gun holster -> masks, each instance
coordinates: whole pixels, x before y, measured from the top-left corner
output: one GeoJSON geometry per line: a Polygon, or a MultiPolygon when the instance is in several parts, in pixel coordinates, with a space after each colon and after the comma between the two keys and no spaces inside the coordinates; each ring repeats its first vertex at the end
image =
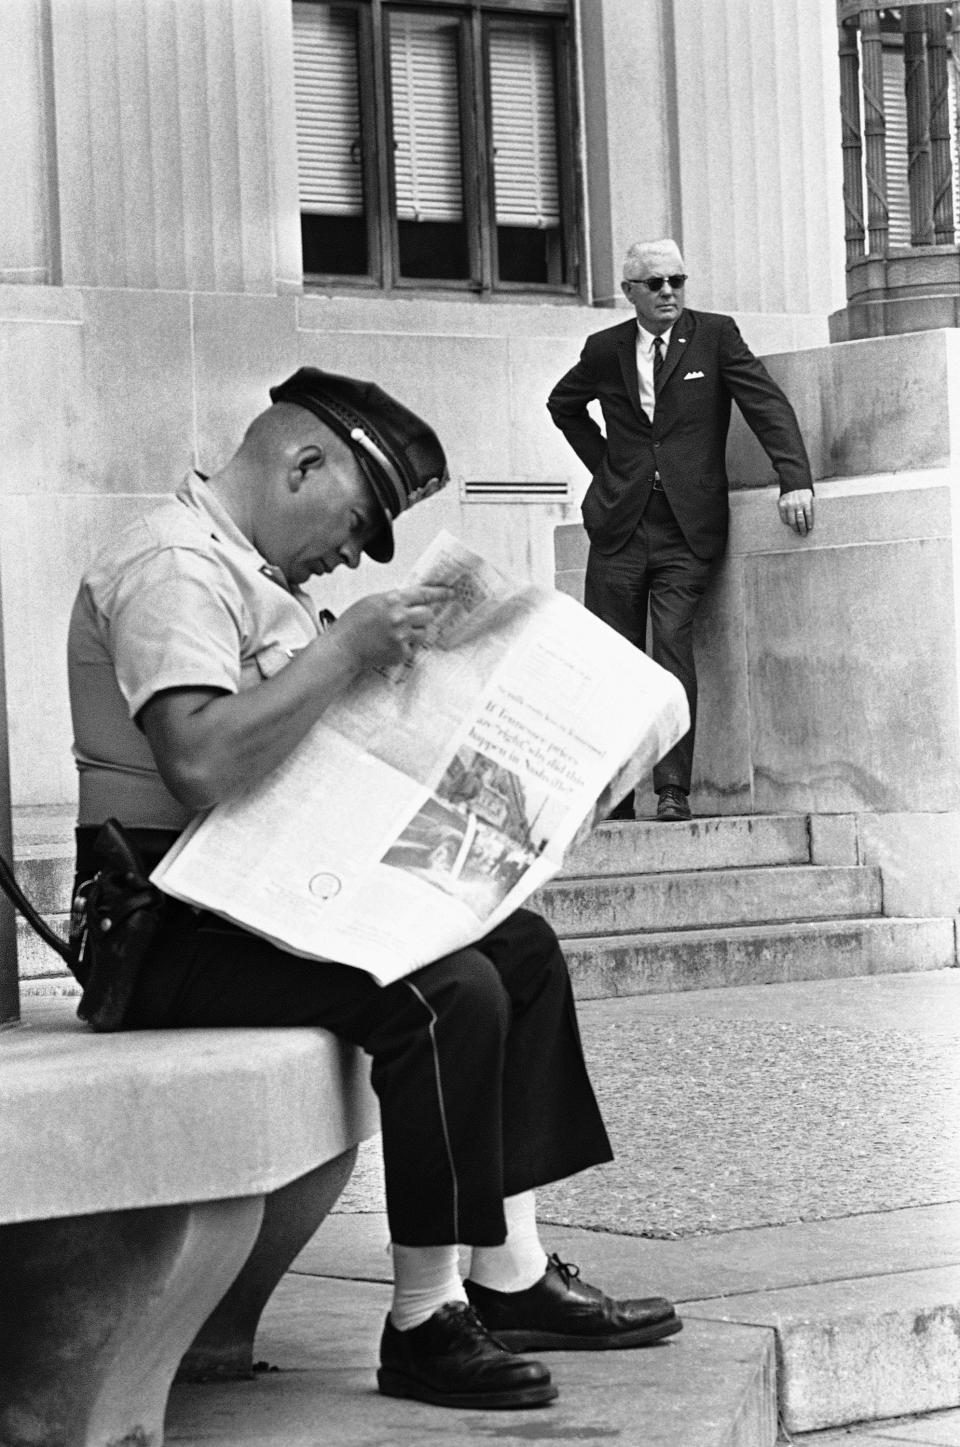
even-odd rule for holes
{"type": "Polygon", "coordinates": [[[166,905],[165,897],[148,879],[139,851],[116,820],[110,818],[101,828],[95,842],[96,873],[78,886],[71,919],[70,942],[76,962],[74,971],[84,988],[77,1014],[97,1031],[113,1031],[122,1028],[143,962],[158,931],[166,905]]]}

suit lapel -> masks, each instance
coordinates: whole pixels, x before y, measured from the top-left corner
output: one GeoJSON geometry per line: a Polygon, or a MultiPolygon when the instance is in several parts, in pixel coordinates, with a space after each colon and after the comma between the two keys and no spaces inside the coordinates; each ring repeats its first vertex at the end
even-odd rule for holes
{"type": "Polygon", "coordinates": [[[638,415],[650,425],[650,418],[642,406],[640,399],[636,356],[637,326],[635,321],[623,324],[617,342],[618,356],[628,398],[638,415]]]}
{"type": "Polygon", "coordinates": [[[696,322],[692,313],[684,309],[678,318],[671,331],[670,339],[658,388],[658,396],[669,381],[672,374],[686,353],[691,343],[696,327],[696,322]]]}

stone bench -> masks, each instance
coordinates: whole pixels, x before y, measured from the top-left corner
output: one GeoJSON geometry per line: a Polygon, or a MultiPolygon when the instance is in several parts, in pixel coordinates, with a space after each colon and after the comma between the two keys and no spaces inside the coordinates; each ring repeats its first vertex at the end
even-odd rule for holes
{"type": "Polygon", "coordinates": [[[169,1386],[175,1377],[244,1376],[252,1371],[254,1333],[263,1307],[281,1276],[335,1202],[352,1171],[358,1143],[380,1127],[364,1056],[321,1029],[177,1030],[96,1035],[75,1020],[75,1000],[26,1000],[23,1024],[0,1033],[0,1439],[4,1447],[160,1447],[169,1386]]]}

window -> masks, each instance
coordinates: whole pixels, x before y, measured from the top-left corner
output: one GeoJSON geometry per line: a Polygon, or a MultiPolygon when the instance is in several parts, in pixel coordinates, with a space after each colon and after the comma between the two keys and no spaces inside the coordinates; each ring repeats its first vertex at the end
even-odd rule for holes
{"type": "MultiPolygon", "coordinates": [[[[904,52],[902,35],[885,28],[883,44],[883,97],[885,117],[885,156],[889,218],[888,245],[892,248],[909,248],[911,244],[911,209],[908,173],[909,153],[904,52]]],[[[948,107],[951,118],[951,146],[953,181],[954,224],[960,231],[960,147],[958,143],[956,68],[951,64],[948,74],[949,99],[948,107]]],[[[899,20],[898,12],[891,12],[891,19],[899,20]]],[[[884,15],[885,27],[889,22],[884,15]]]]}
{"type": "Polygon", "coordinates": [[[442,0],[406,5],[387,0],[293,0],[294,64],[304,277],[392,289],[433,287],[488,292],[576,290],[577,264],[569,0],[442,0]]]}

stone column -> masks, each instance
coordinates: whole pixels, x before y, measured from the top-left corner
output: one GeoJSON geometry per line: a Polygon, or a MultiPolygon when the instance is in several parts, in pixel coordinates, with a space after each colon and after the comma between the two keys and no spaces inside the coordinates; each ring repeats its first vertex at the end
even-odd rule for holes
{"type": "Polygon", "coordinates": [[[745,313],[781,313],[820,316],[825,317],[844,302],[844,232],[835,4],[832,0],[686,0],[676,5],[676,97],[684,254],[691,273],[690,303],[704,308],[745,313]]]}
{"type": "Polygon", "coordinates": [[[663,0],[644,4],[579,1],[579,19],[593,300],[600,305],[618,302],[622,254],[631,240],[671,235],[681,243],[692,277],[688,300],[700,308],[804,318],[805,330],[796,332],[796,342],[827,341],[826,317],[844,303],[844,228],[834,0],[663,0]]]}
{"type": "Polygon", "coordinates": [[[282,0],[152,0],[147,6],[107,0],[89,6],[72,0],[50,0],[63,280],[68,285],[118,288],[271,293],[301,285],[290,5],[282,0]]]}
{"type": "Polygon", "coordinates": [[[621,300],[620,281],[623,256],[631,241],[672,235],[682,241],[677,171],[673,0],[656,0],[639,8],[630,0],[599,4],[594,0],[579,0],[578,17],[586,155],[585,177],[592,270],[592,300],[599,305],[612,305],[621,300]]]}
{"type": "MultiPolygon", "coordinates": [[[[0,1027],[19,1018],[19,999],[15,912],[6,895],[0,894],[0,1027]]],[[[6,701],[4,666],[2,601],[0,601],[0,852],[11,865],[13,860],[6,701]]]]}
{"type": "Polygon", "coordinates": [[[52,203],[55,193],[55,168],[50,142],[52,138],[48,78],[45,66],[49,56],[40,0],[9,0],[0,7],[0,53],[4,58],[4,79],[0,94],[0,132],[6,139],[0,191],[0,283],[45,284],[57,282],[52,203]]]}

